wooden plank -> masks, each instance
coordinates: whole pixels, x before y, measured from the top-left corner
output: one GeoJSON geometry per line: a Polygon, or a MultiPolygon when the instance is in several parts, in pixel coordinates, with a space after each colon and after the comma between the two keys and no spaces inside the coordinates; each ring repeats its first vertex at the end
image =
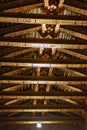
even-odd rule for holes
{"type": "Polygon", "coordinates": [[[77,105],[49,105],[43,106],[45,105],[40,106],[39,104],[39,106],[35,105],[31,106],[33,105],[23,105],[25,106],[21,105],[23,106],[19,105],[13,105],[9,106],[11,105],[7,106],[4,106],[0,105],[0,112],[55,112],[68,111],[68,112],[71,111],[79,111],[86,110],[87,108],[87,106],[83,105],[85,106],[77,105]]]}
{"type": "Polygon", "coordinates": [[[87,26],[87,17],[85,16],[75,16],[61,15],[57,15],[56,17],[52,15],[40,14],[28,14],[22,13],[18,14],[20,13],[15,14],[11,13],[0,13],[0,22],[7,22],[18,23],[33,24],[50,24],[48,23],[53,24],[67,25],[71,25],[78,26],[76,25],[81,26],[87,26]]]}
{"type": "Polygon", "coordinates": [[[62,48],[77,49],[87,49],[87,41],[85,40],[71,40],[57,39],[45,39],[47,40],[43,39],[36,38],[38,39],[32,38],[19,38],[21,39],[17,38],[12,38],[12,40],[9,36],[8,38],[0,37],[0,46],[11,46],[22,47],[26,47],[41,48],[62,48]]]}
{"type": "Polygon", "coordinates": [[[48,76],[50,77],[46,76],[0,76],[0,82],[3,83],[7,83],[11,84],[9,83],[20,84],[38,84],[36,83],[41,84],[53,84],[51,85],[55,84],[59,84],[63,83],[68,84],[69,83],[74,84],[72,83],[76,84],[85,83],[83,84],[87,83],[87,76],[83,77],[78,77],[74,76],[76,77],[72,77],[58,76],[60,77],[54,76],[48,76]]]}
{"type": "Polygon", "coordinates": [[[46,99],[47,100],[52,99],[56,99],[54,100],[59,99],[63,99],[64,101],[64,97],[66,99],[76,99],[74,98],[79,99],[83,99],[87,98],[87,92],[34,92],[36,91],[32,92],[34,91],[24,92],[16,92],[6,91],[8,92],[4,91],[2,92],[0,92],[0,98],[5,99],[46,99]]]}

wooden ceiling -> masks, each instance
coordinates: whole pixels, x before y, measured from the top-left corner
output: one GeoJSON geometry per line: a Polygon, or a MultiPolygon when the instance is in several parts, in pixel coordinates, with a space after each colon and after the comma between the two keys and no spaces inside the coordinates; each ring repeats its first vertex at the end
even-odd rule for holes
{"type": "Polygon", "coordinates": [[[35,124],[40,121],[43,124],[51,124],[78,123],[83,124],[87,116],[87,4],[86,0],[53,0],[56,5],[56,10],[50,11],[49,9],[53,3],[49,0],[1,0],[0,5],[0,124],[35,124]],[[50,28],[52,29],[52,31],[46,30],[50,28]]]}

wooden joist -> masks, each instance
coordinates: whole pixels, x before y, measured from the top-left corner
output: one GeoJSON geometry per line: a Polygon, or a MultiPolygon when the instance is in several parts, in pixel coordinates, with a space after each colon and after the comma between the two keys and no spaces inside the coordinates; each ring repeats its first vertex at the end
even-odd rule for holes
{"type": "Polygon", "coordinates": [[[0,37],[0,46],[10,46],[23,47],[27,47],[42,48],[62,48],[77,49],[87,49],[87,41],[85,40],[72,40],[58,39],[42,39],[36,38],[38,39],[32,38],[19,38],[21,39],[17,38],[12,38],[8,37],[4,38],[5,37],[0,37]]]}
{"type": "Polygon", "coordinates": [[[76,84],[83,83],[87,83],[87,76],[83,77],[79,77],[75,76],[76,77],[72,77],[58,76],[60,77],[56,76],[48,76],[50,77],[46,76],[0,76],[0,82],[3,83],[7,83],[11,84],[9,83],[20,84],[59,84],[63,83],[68,84],[66,83],[70,83],[74,84],[72,83],[76,84]]]}
{"type": "Polygon", "coordinates": [[[0,112],[55,112],[68,111],[68,112],[71,111],[79,111],[86,110],[87,108],[87,106],[86,105],[82,106],[84,105],[21,105],[23,106],[19,105],[10,105],[8,106],[4,105],[0,105],[0,112]]]}
{"type": "Polygon", "coordinates": [[[36,123],[41,122],[41,124],[58,124],[69,123],[73,123],[79,120],[79,122],[83,122],[84,120],[84,118],[72,116],[68,117],[65,116],[61,117],[53,117],[55,118],[50,117],[50,118],[46,116],[47,117],[37,117],[33,116],[35,117],[29,117],[17,118],[13,117],[7,118],[0,118],[0,123],[3,124],[17,124],[15,125],[20,124],[38,124],[36,123]]]}
{"type": "Polygon", "coordinates": [[[12,58],[8,57],[8,58],[3,57],[1,58],[0,59],[0,66],[20,66],[33,67],[37,67],[35,68],[40,67],[46,67],[51,68],[49,67],[58,68],[86,68],[87,66],[87,60],[77,59],[65,59],[67,60],[63,59],[50,59],[52,58],[48,59],[36,58],[37,59],[22,58],[12,58]]]}
{"type": "Polygon", "coordinates": [[[87,26],[87,17],[85,16],[74,16],[62,15],[52,16],[54,15],[40,14],[28,14],[22,13],[18,14],[20,13],[15,14],[11,13],[0,13],[0,22],[7,22],[18,23],[33,24],[50,24],[48,23],[53,24],[67,25],[71,25],[78,26],[76,25],[81,26],[81,25],[83,26],[87,26]]]}
{"type": "Polygon", "coordinates": [[[79,99],[85,99],[87,96],[87,92],[34,92],[32,91],[28,92],[30,91],[26,92],[27,91],[23,92],[16,92],[6,91],[8,92],[4,91],[2,92],[0,92],[0,98],[3,99],[47,99],[45,100],[52,99],[56,99],[54,100],[59,99],[65,99],[63,98],[68,99],[76,99],[74,98],[79,99]]]}

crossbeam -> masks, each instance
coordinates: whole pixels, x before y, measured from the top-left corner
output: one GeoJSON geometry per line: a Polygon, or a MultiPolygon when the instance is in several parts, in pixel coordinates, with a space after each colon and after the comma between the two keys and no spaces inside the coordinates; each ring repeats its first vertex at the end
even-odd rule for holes
{"type": "Polygon", "coordinates": [[[58,48],[63,49],[61,48],[76,49],[87,49],[87,41],[85,40],[70,40],[56,39],[42,39],[36,38],[38,39],[32,38],[19,38],[21,39],[17,38],[12,38],[12,40],[9,36],[8,38],[6,37],[7,38],[1,37],[0,38],[0,46],[10,46],[23,47],[27,47],[42,48],[58,48]]]}
{"type": "Polygon", "coordinates": [[[30,117],[26,118],[28,117],[18,118],[7,118],[3,119],[5,118],[0,118],[0,123],[3,124],[37,124],[40,120],[41,124],[56,124],[69,123],[73,123],[78,121],[79,120],[81,122],[85,121],[84,120],[84,118],[78,117],[70,117],[62,116],[64,117],[59,117],[53,118],[49,117],[51,118],[47,117],[30,117]]]}
{"type": "Polygon", "coordinates": [[[75,99],[73,98],[80,99],[78,98],[82,99],[87,97],[87,92],[34,92],[36,91],[32,92],[34,91],[26,92],[16,92],[6,91],[8,92],[4,91],[2,92],[0,92],[0,98],[3,99],[1,98],[5,99],[9,98],[7,99],[16,99],[14,98],[19,99],[48,99],[46,100],[51,99],[63,99],[61,98],[75,99]]]}
{"type": "Polygon", "coordinates": [[[81,26],[87,26],[87,17],[85,16],[74,16],[62,15],[52,16],[54,15],[40,14],[31,14],[19,13],[21,14],[17,13],[19,14],[5,13],[0,13],[0,22],[7,22],[18,23],[37,24],[50,24],[48,23],[53,24],[67,25],[71,25],[78,26],[76,25],[81,26]]]}
{"type": "Polygon", "coordinates": [[[74,76],[76,77],[72,77],[58,76],[60,77],[54,76],[48,76],[50,77],[46,76],[0,76],[0,82],[3,83],[12,83],[16,84],[14,83],[19,84],[30,84],[28,83],[35,84],[52,84],[67,83],[77,83],[75,84],[80,83],[87,83],[87,76],[83,77],[78,77],[74,76]]]}
{"type": "Polygon", "coordinates": [[[7,57],[9,58],[3,57],[5,58],[0,58],[0,62],[10,62],[23,63],[37,63],[35,64],[40,63],[44,63],[42,64],[47,63],[49,63],[56,64],[54,63],[59,64],[57,63],[61,64],[59,63],[64,64],[65,63],[70,64],[74,64],[72,63],[77,64],[83,64],[81,63],[86,64],[87,62],[87,60],[77,59],[55,59],[49,58],[49,59],[35,58],[37,59],[29,58],[31,59],[27,58],[21,58],[7,57]]]}
{"type": "Polygon", "coordinates": [[[8,106],[4,105],[0,105],[0,112],[61,112],[62,110],[65,111],[73,111],[71,110],[76,111],[86,110],[87,108],[87,106],[83,105],[85,106],[81,105],[45,105],[47,106],[43,105],[39,106],[41,105],[23,105],[25,106],[21,105],[23,106],[19,105],[10,105],[8,106]]]}
{"type": "Polygon", "coordinates": [[[51,68],[49,67],[58,68],[68,68],[66,67],[71,68],[86,68],[87,66],[87,60],[77,59],[71,60],[73,59],[66,59],[68,60],[60,59],[51,59],[53,58],[48,59],[36,58],[37,59],[22,58],[12,58],[8,57],[8,58],[5,57],[3,58],[4,57],[0,58],[0,66],[20,66],[33,67],[37,67],[35,68],[40,67],[46,67],[51,68]]]}

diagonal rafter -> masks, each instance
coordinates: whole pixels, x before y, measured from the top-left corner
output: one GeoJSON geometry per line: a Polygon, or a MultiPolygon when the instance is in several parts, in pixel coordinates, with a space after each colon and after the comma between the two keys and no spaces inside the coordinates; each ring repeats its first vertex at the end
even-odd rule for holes
{"type": "Polygon", "coordinates": [[[79,70],[74,70],[71,68],[67,69],[66,67],[66,69],[62,68],[62,70],[67,71],[75,75],[79,76],[83,76],[83,77],[87,75],[83,73],[78,71],[79,70]]]}
{"type": "MultiPolygon", "coordinates": [[[[77,92],[82,92],[82,90],[81,89],[76,87],[72,85],[66,84],[60,84],[61,88],[64,88],[65,90],[68,89],[69,90],[70,89],[77,92]]],[[[79,85],[78,84],[78,86],[79,86],[79,85]]]]}
{"type": "Polygon", "coordinates": [[[14,26],[10,27],[9,27],[2,29],[0,29],[0,35],[6,37],[16,37],[24,35],[30,32],[31,31],[36,31],[40,29],[41,28],[40,25],[36,25],[32,24],[32,25],[27,24],[23,25],[25,24],[21,24],[17,25],[14,26]]]}
{"type": "Polygon", "coordinates": [[[57,49],[60,51],[64,53],[68,54],[72,56],[74,56],[81,59],[87,60],[87,56],[83,54],[76,52],[72,51],[74,50],[62,49],[57,49]]]}
{"type": "Polygon", "coordinates": [[[22,50],[14,52],[12,52],[8,54],[7,54],[3,57],[12,57],[17,56],[21,54],[24,54],[30,52],[28,53],[35,51],[39,50],[37,49],[39,48],[24,48],[26,49],[22,48],[22,50]]]}
{"type": "Polygon", "coordinates": [[[79,32],[73,31],[69,29],[63,28],[65,27],[60,27],[60,31],[71,35],[82,39],[87,40],[87,35],[85,34],[83,34],[79,32]]]}
{"type": "Polygon", "coordinates": [[[79,1],[73,0],[71,0],[67,1],[69,0],[64,0],[64,2],[59,5],[59,7],[63,7],[63,8],[71,11],[82,15],[87,15],[87,7],[85,3],[79,1]]]}
{"type": "Polygon", "coordinates": [[[13,91],[18,88],[22,87],[24,85],[17,84],[19,85],[13,85],[9,87],[3,89],[2,91],[13,91]]]}
{"type": "Polygon", "coordinates": [[[10,101],[9,101],[4,104],[5,105],[11,105],[17,102],[18,100],[19,102],[19,99],[15,99],[10,101]]]}
{"type": "Polygon", "coordinates": [[[18,68],[14,70],[11,70],[8,72],[3,73],[2,75],[7,76],[5,75],[9,76],[7,75],[14,75],[12,74],[19,72],[17,71],[22,71],[27,69],[24,67],[20,67],[22,68],[18,68]]]}
{"type": "Polygon", "coordinates": [[[34,0],[33,2],[30,0],[24,1],[26,0],[19,1],[21,0],[15,0],[17,1],[13,1],[6,3],[4,3],[0,5],[0,11],[6,12],[10,12],[17,13],[22,12],[33,9],[41,7],[44,5],[43,0],[34,0]]]}
{"type": "Polygon", "coordinates": [[[61,100],[63,100],[64,101],[75,105],[79,105],[79,103],[78,102],[71,99],[65,98],[61,100]]]}

